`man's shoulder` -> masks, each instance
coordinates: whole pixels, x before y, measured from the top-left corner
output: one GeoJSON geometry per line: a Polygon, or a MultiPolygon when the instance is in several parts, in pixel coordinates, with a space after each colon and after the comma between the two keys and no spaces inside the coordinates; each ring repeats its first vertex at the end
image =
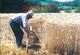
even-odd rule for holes
{"type": "Polygon", "coordinates": [[[20,17],[24,14],[20,13],[22,14],[15,14],[15,15],[10,18],[13,19],[14,19],[18,17],[20,17]]]}

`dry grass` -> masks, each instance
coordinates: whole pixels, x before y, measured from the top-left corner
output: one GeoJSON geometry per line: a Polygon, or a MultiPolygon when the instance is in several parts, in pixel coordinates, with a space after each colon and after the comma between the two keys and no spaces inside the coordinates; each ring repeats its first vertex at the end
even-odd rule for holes
{"type": "MultiPolygon", "coordinates": [[[[65,13],[66,14],[62,13],[57,14],[59,13],[45,13],[47,14],[43,13],[39,13],[41,14],[34,14],[33,19],[32,19],[28,22],[32,25],[33,29],[36,33],[40,39],[41,45],[41,50],[37,52],[27,52],[24,50],[20,48],[17,48],[15,44],[15,43],[14,39],[15,41],[14,35],[10,28],[8,23],[9,19],[8,18],[16,14],[1,14],[0,19],[0,27],[1,25],[0,32],[0,37],[1,41],[0,46],[1,49],[0,54],[3,55],[8,55],[6,54],[11,55],[12,53],[12,55],[16,54],[17,55],[34,55],[32,54],[37,55],[74,55],[72,54],[76,55],[80,55],[80,14],[76,13],[76,14],[69,13],[71,14],[65,13]]],[[[23,44],[24,42],[25,44],[26,39],[24,34],[23,44]]]]}

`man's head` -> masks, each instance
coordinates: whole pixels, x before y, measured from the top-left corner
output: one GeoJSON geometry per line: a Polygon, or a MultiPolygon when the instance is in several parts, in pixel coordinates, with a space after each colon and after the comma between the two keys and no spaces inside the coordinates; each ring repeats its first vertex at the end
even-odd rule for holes
{"type": "Polygon", "coordinates": [[[27,12],[27,19],[31,19],[33,15],[33,12],[30,10],[31,11],[27,12]]]}

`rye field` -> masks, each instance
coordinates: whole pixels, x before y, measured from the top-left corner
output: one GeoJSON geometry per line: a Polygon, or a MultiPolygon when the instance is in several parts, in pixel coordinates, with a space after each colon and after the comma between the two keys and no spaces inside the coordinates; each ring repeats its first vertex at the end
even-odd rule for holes
{"type": "MultiPolygon", "coordinates": [[[[15,43],[15,38],[13,33],[9,25],[9,21],[12,16],[18,15],[21,13],[7,13],[1,14],[0,12],[0,55],[80,55],[80,14],[78,13],[34,13],[33,17],[32,19],[28,21],[32,27],[32,29],[36,34],[39,38],[41,47],[38,51],[34,51],[26,52],[26,50],[22,48],[18,48],[15,43]]],[[[27,40],[26,36],[27,36],[25,32],[24,31],[23,44],[26,44],[26,40],[27,40]]]]}

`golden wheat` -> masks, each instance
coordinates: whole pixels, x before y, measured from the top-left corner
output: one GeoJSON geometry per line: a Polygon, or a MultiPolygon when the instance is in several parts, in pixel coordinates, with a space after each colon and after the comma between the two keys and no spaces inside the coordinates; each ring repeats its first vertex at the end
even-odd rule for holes
{"type": "MultiPolygon", "coordinates": [[[[14,15],[18,15],[16,14],[1,14],[0,19],[0,26],[1,24],[0,33],[0,40],[1,38],[0,47],[1,51],[0,52],[1,55],[8,55],[6,54],[11,55],[15,55],[13,54],[20,55],[34,55],[32,54],[37,55],[61,55],[59,54],[64,55],[62,54],[67,55],[72,55],[70,54],[80,55],[80,14],[76,13],[77,14],[69,13],[71,14],[65,13],[66,14],[62,13],[45,13],[47,14],[43,13],[36,13],[38,14],[34,14],[33,19],[32,18],[29,22],[32,27],[33,31],[36,32],[37,35],[40,39],[41,47],[40,51],[36,52],[27,52],[24,50],[20,48],[18,48],[16,47],[14,35],[12,31],[9,26],[9,18],[13,16],[14,15]]],[[[26,33],[24,36],[23,43],[26,43],[26,33]]]]}

